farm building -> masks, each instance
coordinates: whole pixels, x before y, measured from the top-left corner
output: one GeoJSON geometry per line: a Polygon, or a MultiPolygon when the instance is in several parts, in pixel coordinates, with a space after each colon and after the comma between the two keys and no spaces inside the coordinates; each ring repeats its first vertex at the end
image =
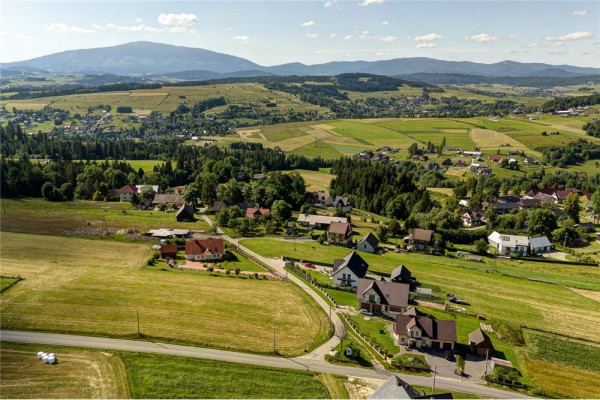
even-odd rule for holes
{"type": "Polygon", "coordinates": [[[152,200],[147,198],[145,198],[135,207],[139,210],[148,210],[153,208],[152,205],[152,200]]]}
{"type": "Polygon", "coordinates": [[[428,348],[450,350],[454,350],[457,341],[456,322],[448,320],[437,320],[421,312],[414,308],[409,308],[406,312],[397,315],[394,327],[394,339],[398,345],[407,346],[414,348],[428,348]]]}
{"type": "Polygon", "coordinates": [[[154,205],[165,204],[171,204],[182,205],[184,202],[183,197],[182,195],[174,194],[155,194],[154,198],[152,202],[154,205]]]}
{"type": "Polygon", "coordinates": [[[329,243],[339,245],[349,246],[352,242],[352,228],[350,223],[332,222],[329,226],[327,233],[327,239],[329,243]]]}
{"type": "Polygon", "coordinates": [[[333,285],[337,286],[358,288],[358,279],[365,278],[368,268],[368,264],[354,251],[353,251],[343,259],[335,259],[332,273],[333,285]]]}
{"type": "Polygon", "coordinates": [[[370,232],[361,239],[357,246],[357,250],[371,253],[375,253],[379,244],[379,240],[370,232]]]}
{"type": "Polygon", "coordinates": [[[185,253],[186,259],[197,261],[213,261],[222,259],[224,255],[224,243],[222,238],[208,238],[206,239],[196,239],[186,242],[185,253]]]}
{"type": "Polygon", "coordinates": [[[368,279],[359,279],[356,297],[360,304],[360,308],[376,314],[382,314],[390,316],[394,316],[405,311],[408,305],[409,295],[409,285],[404,283],[399,283],[368,279]]]}
{"type": "Polygon", "coordinates": [[[340,209],[341,209],[346,212],[350,212],[352,210],[348,197],[338,196],[337,195],[333,201],[333,207],[340,209]]]}
{"type": "Polygon", "coordinates": [[[489,354],[493,354],[494,348],[490,338],[487,334],[480,329],[477,329],[468,335],[470,349],[472,354],[480,356],[485,356],[489,354]]]}
{"type": "Polygon", "coordinates": [[[166,257],[176,258],[177,252],[177,245],[175,244],[165,244],[160,246],[161,257],[164,259],[168,258],[166,257]]]}
{"type": "Polygon", "coordinates": [[[184,238],[190,235],[190,231],[186,229],[166,229],[160,228],[162,229],[153,229],[148,231],[143,235],[147,236],[151,236],[156,238],[165,239],[178,237],[179,238],[184,238]]]}
{"type": "Polygon", "coordinates": [[[392,375],[388,380],[379,387],[376,391],[372,393],[368,400],[377,400],[400,399],[453,399],[452,393],[439,393],[428,395],[421,393],[399,378],[395,375],[392,375]]]}
{"type": "Polygon", "coordinates": [[[309,229],[328,229],[329,225],[333,222],[343,223],[347,223],[348,219],[345,217],[335,217],[319,215],[305,214],[299,214],[297,221],[300,225],[309,227],[309,229]]]}
{"type": "Polygon", "coordinates": [[[310,194],[310,197],[314,205],[315,204],[316,204],[328,207],[332,207],[333,205],[333,198],[326,192],[322,191],[318,191],[310,194]]]}
{"type": "Polygon", "coordinates": [[[499,254],[508,255],[515,254],[524,255],[528,255],[529,241],[526,236],[512,235],[501,234],[495,231],[488,236],[488,243],[495,248],[496,248],[499,254]]]}
{"type": "Polygon", "coordinates": [[[525,198],[521,198],[518,202],[519,209],[526,209],[537,208],[541,207],[541,200],[536,198],[527,198],[523,197],[525,198]]]}
{"type": "Polygon", "coordinates": [[[186,203],[184,203],[179,209],[176,214],[176,219],[178,222],[183,221],[192,221],[195,219],[194,216],[194,210],[192,206],[186,203]]]}

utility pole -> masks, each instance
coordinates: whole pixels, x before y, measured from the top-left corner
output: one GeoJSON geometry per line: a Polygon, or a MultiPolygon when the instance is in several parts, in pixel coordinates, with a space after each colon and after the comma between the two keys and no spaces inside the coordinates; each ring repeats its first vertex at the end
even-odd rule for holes
{"type": "Polygon", "coordinates": [[[276,353],[276,327],[274,323],[273,328],[273,352],[276,353]]]}
{"type": "Polygon", "coordinates": [[[137,321],[137,328],[138,336],[141,336],[140,332],[139,315],[139,309],[136,309],[137,321]]]}
{"type": "Polygon", "coordinates": [[[486,349],[486,359],[484,375],[487,375],[488,365],[489,349],[486,349]]]}
{"type": "Polygon", "coordinates": [[[434,395],[435,391],[435,385],[437,370],[437,364],[434,369],[434,374],[433,378],[432,391],[431,395],[434,395]]]}

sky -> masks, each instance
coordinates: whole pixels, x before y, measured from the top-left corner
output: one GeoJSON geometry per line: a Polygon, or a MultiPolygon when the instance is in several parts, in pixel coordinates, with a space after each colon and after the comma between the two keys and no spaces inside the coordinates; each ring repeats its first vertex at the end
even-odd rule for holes
{"type": "Polygon", "coordinates": [[[0,0],[0,62],[20,61],[67,50],[110,46],[136,41],[150,41],[176,45],[201,48],[242,57],[264,66],[295,62],[315,64],[333,61],[380,60],[404,57],[428,57],[445,60],[493,63],[506,60],[600,67],[600,1],[449,1],[398,0],[252,1],[70,1],[56,1],[0,0]]]}

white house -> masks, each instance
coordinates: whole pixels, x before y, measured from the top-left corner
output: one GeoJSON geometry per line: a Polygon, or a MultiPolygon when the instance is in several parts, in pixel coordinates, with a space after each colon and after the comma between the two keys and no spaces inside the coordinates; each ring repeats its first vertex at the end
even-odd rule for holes
{"type": "Polygon", "coordinates": [[[514,254],[523,255],[527,255],[529,247],[529,241],[526,236],[512,235],[502,234],[495,231],[488,236],[488,241],[490,245],[497,249],[499,254],[508,255],[514,254]]]}
{"type": "Polygon", "coordinates": [[[377,248],[379,244],[379,240],[370,232],[368,234],[364,236],[358,244],[357,246],[357,250],[371,253],[375,253],[377,248]]]}
{"type": "Polygon", "coordinates": [[[333,280],[333,285],[338,286],[358,288],[358,279],[365,278],[368,267],[368,265],[354,250],[350,254],[343,259],[334,259],[334,265],[331,277],[333,280]]]}
{"type": "Polygon", "coordinates": [[[529,239],[529,245],[531,254],[536,254],[548,252],[552,251],[552,244],[546,236],[541,237],[529,239]]]}

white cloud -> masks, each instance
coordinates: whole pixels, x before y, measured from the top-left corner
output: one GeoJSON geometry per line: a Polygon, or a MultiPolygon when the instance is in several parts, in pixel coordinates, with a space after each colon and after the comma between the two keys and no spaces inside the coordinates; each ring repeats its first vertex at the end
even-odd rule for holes
{"type": "Polygon", "coordinates": [[[359,6],[364,7],[368,6],[372,4],[379,4],[383,3],[383,0],[363,0],[363,2],[359,3],[359,6]]]}
{"type": "Polygon", "coordinates": [[[336,33],[332,33],[330,36],[330,38],[334,38],[338,36],[337,35],[336,33]]]}
{"type": "Polygon", "coordinates": [[[587,14],[587,10],[576,10],[569,12],[569,15],[577,17],[582,16],[586,16],[587,14]]]}
{"type": "Polygon", "coordinates": [[[75,26],[71,26],[61,23],[53,23],[47,26],[46,25],[46,29],[51,30],[49,31],[64,33],[70,32],[85,33],[96,33],[94,30],[75,26]]]}
{"type": "Polygon", "coordinates": [[[194,33],[195,31],[196,30],[186,27],[171,27],[167,29],[167,32],[172,33],[194,33]]]}
{"type": "Polygon", "coordinates": [[[301,26],[306,27],[308,27],[316,25],[316,23],[312,20],[305,22],[301,24],[301,26]]]}
{"type": "Polygon", "coordinates": [[[369,32],[367,31],[362,31],[360,35],[359,34],[358,38],[364,40],[372,38],[369,36],[369,32]]]}
{"type": "Polygon", "coordinates": [[[544,37],[544,40],[549,41],[566,41],[577,40],[590,37],[594,35],[591,32],[587,31],[579,31],[575,32],[560,36],[556,37],[548,36],[544,37]]]}
{"type": "Polygon", "coordinates": [[[384,21],[379,25],[386,26],[390,23],[388,21],[384,21]]]}
{"type": "Polygon", "coordinates": [[[528,48],[532,48],[539,47],[539,44],[537,43],[530,43],[525,46],[528,48]]]}
{"type": "MultiPolygon", "coordinates": [[[[368,31],[364,30],[366,31],[362,31],[358,37],[358,39],[365,40],[377,40],[385,42],[390,43],[396,40],[398,38],[395,36],[385,36],[379,35],[371,36],[368,31]]],[[[344,38],[347,40],[351,37],[348,34],[348,39],[344,38]]]]}
{"type": "Polygon", "coordinates": [[[437,45],[437,43],[421,43],[416,45],[416,48],[429,48],[436,47],[437,45]]]}
{"type": "Polygon", "coordinates": [[[352,35],[346,35],[344,38],[344,40],[350,40],[352,37],[352,35]]]}
{"type": "Polygon", "coordinates": [[[29,36],[24,34],[18,33],[10,33],[6,31],[2,31],[1,33],[0,31],[0,36],[8,37],[14,39],[27,39],[32,38],[29,36]]]}
{"type": "Polygon", "coordinates": [[[138,18],[134,21],[137,23],[142,23],[143,21],[143,19],[142,18],[138,18]]]}
{"type": "Polygon", "coordinates": [[[314,33],[307,33],[305,36],[308,38],[314,38],[318,37],[318,34],[314,33]]]}
{"type": "Polygon", "coordinates": [[[475,35],[469,36],[464,37],[464,40],[470,40],[481,43],[486,43],[494,41],[501,39],[506,39],[506,38],[510,39],[514,38],[514,35],[490,35],[486,33],[483,33],[475,35]]]}
{"type": "Polygon", "coordinates": [[[158,22],[163,25],[187,25],[195,23],[199,20],[196,15],[191,13],[190,14],[180,13],[182,14],[165,13],[161,13],[158,17],[158,22]]]}
{"type": "Polygon", "coordinates": [[[379,56],[383,56],[386,55],[382,52],[378,52],[374,55],[379,56]]]}
{"type": "Polygon", "coordinates": [[[241,42],[244,44],[246,44],[251,40],[249,36],[245,35],[238,35],[234,37],[233,40],[236,40],[241,42]]]}
{"type": "Polygon", "coordinates": [[[438,40],[443,38],[443,36],[435,33],[431,33],[421,36],[415,36],[413,40],[416,42],[425,41],[438,40]]]}
{"type": "Polygon", "coordinates": [[[332,1],[327,1],[322,5],[326,8],[329,8],[334,6],[336,3],[336,1],[334,0],[332,1]]]}
{"type": "Polygon", "coordinates": [[[142,24],[131,26],[122,26],[116,25],[112,23],[107,23],[106,28],[115,30],[123,32],[162,32],[165,30],[162,29],[142,24]]]}
{"type": "Polygon", "coordinates": [[[559,42],[555,42],[550,46],[553,47],[559,47],[564,46],[564,42],[558,41],[559,42]]]}
{"type": "Polygon", "coordinates": [[[398,38],[394,36],[376,36],[375,38],[378,40],[388,43],[390,43],[396,40],[398,38]]]}

